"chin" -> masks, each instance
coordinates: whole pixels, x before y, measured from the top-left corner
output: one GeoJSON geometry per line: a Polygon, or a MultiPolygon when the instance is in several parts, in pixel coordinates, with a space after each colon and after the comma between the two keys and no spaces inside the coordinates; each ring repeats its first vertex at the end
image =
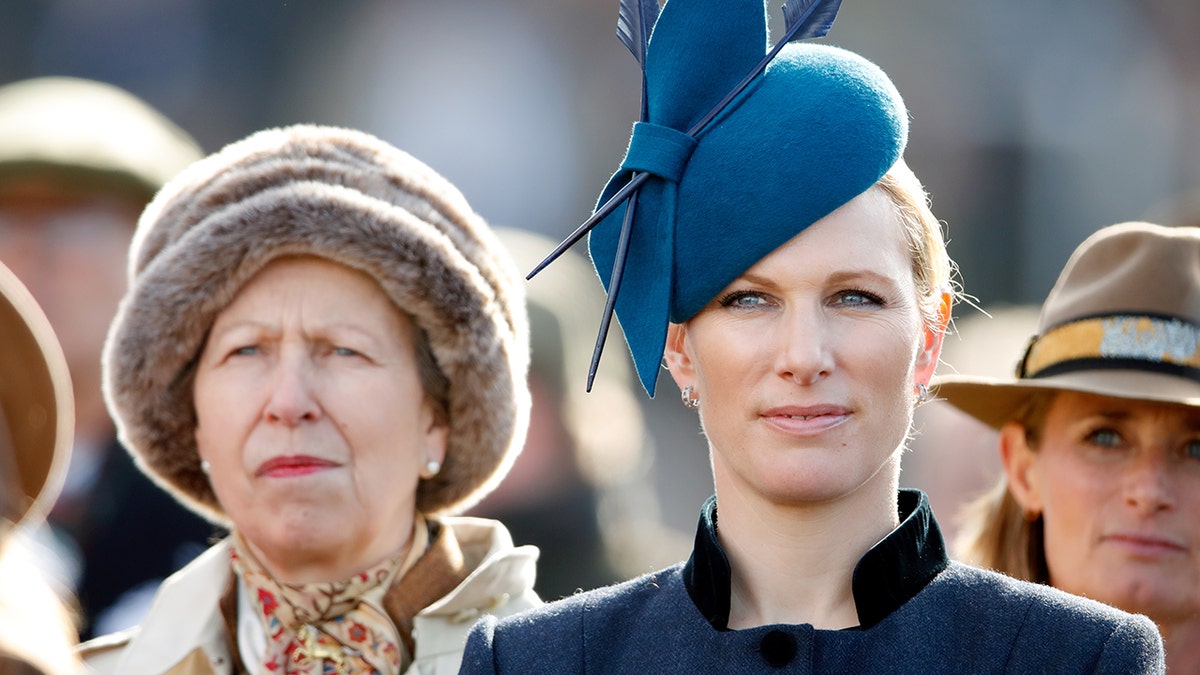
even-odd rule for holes
{"type": "Polygon", "coordinates": [[[341,546],[341,540],[346,533],[335,528],[323,527],[319,524],[305,526],[287,527],[273,527],[269,532],[263,533],[264,538],[277,550],[296,553],[319,551],[325,549],[333,549],[341,546]]]}
{"type": "Polygon", "coordinates": [[[759,484],[758,491],[772,502],[780,505],[799,506],[817,504],[834,501],[854,492],[862,484],[852,485],[845,481],[845,475],[809,470],[798,475],[784,476],[785,480],[780,480],[781,476],[774,476],[759,484]]]}
{"type": "Polygon", "coordinates": [[[797,496],[803,496],[805,501],[812,502],[830,501],[865,492],[877,495],[883,494],[889,500],[895,500],[896,481],[886,462],[864,466],[860,463],[835,462],[806,467],[800,477],[791,482],[797,496]]]}
{"type": "Polygon", "coordinates": [[[1156,575],[1149,573],[1134,575],[1115,575],[1109,581],[1106,593],[1097,599],[1130,612],[1144,614],[1159,622],[1178,616],[1195,616],[1200,607],[1195,597],[1196,591],[1194,586],[1178,582],[1169,575],[1156,575]]]}
{"type": "Polygon", "coordinates": [[[270,546],[272,553],[278,551],[286,555],[290,553],[301,554],[342,547],[354,529],[348,526],[349,520],[328,509],[292,505],[277,511],[261,520],[263,524],[250,530],[242,529],[244,535],[263,550],[270,546]]]}

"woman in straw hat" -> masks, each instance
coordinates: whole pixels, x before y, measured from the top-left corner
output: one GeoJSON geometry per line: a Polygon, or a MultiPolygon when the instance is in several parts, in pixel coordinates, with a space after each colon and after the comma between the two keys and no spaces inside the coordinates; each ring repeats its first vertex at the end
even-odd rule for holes
{"type": "Polygon", "coordinates": [[[24,528],[43,519],[59,492],[70,452],[73,423],[73,398],[65,358],[48,321],[22,282],[0,263],[0,673],[66,675],[82,671],[73,649],[78,639],[70,613],[37,569],[32,551],[24,543],[24,528]]]}
{"type": "Polygon", "coordinates": [[[107,331],[126,285],[124,264],[138,215],[166,181],[205,154],[185,131],[136,95],[109,83],[66,76],[45,76],[0,85],[0,257],[23,282],[45,310],[63,348],[72,381],[75,404],[74,442],[63,490],[36,536],[62,558],[60,582],[76,595],[82,634],[91,637],[111,626],[128,627],[140,617],[145,591],[203,551],[217,528],[176,503],[137,469],[130,455],[120,446],[103,398],[101,354],[107,331]]]}
{"type": "Polygon", "coordinates": [[[1081,598],[949,561],[936,521],[922,492],[898,489],[900,463],[914,410],[934,372],[952,301],[950,260],[922,187],[901,158],[907,135],[907,110],[882,70],[854,53],[821,45],[789,43],[704,129],[690,134],[692,124],[763,59],[765,4],[758,0],[670,0],[657,19],[645,58],[649,118],[635,126],[624,165],[601,199],[641,180],[637,196],[591,231],[591,254],[613,297],[624,215],[633,226],[615,307],[643,384],[652,394],[663,354],[686,407],[697,410],[708,444],[716,495],[702,506],[691,559],[632,581],[565,599],[508,619],[485,618],[472,630],[463,664],[466,673],[673,672],[759,672],[785,668],[801,672],[1162,672],[1161,641],[1150,621],[1081,598]]]}
{"type": "Polygon", "coordinates": [[[1071,257],[1042,308],[1037,334],[1031,341],[1013,379],[949,376],[938,379],[938,396],[1000,432],[1000,452],[1006,472],[997,486],[973,505],[962,528],[963,558],[1023,579],[1045,583],[1148,616],[1156,622],[1164,638],[1169,672],[1200,672],[1200,476],[1200,228],[1166,228],[1146,223],[1125,223],[1103,228],[1084,241],[1071,257]]]}
{"type": "Polygon", "coordinates": [[[96,671],[118,673],[456,673],[470,623],[484,612],[506,614],[538,604],[532,589],[536,549],[515,546],[499,522],[450,516],[480,499],[507,470],[523,440],[528,414],[528,334],[519,274],[494,235],[449,183],[410,156],[365,133],[327,127],[297,126],[257,133],[189,167],[162,190],[142,214],[131,252],[130,285],[108,338],[105,355],[106,394],[123,440],[157,483],[198,513],[231,529],[231,535],[164,583],[139,631],[96,640],[84,650],[96,671]]]}

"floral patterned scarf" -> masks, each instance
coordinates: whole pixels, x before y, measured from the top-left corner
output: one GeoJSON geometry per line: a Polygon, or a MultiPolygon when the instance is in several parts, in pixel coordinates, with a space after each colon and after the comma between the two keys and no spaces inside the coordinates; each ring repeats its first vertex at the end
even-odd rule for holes
{"type": "Polygon", "coordinates": [[[292,584],[277,582],[257,561],[239,534],[233,533],[230,551],[232,569],[243,583],[268,638],[262,666],[270,673],[302,675],[361,674],[398,675],[402,663],[410,660],[394,623],[382,606],[383,597],[394,581],[422,556],[428,544],[428,531],[424,522],[418,522],[408,554],[389,559],[344,581],[328,583],[292,584]]]}

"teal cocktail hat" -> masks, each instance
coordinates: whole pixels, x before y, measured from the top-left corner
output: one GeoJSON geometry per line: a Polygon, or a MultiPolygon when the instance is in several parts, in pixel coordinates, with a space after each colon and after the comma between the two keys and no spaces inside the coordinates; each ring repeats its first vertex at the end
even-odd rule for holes
{"type": "Polygon", "coordinates": [[[531,273],[530,277],[588,231],[591,258],[609,294],[592,363],[594,372],[613,310],[618,316],[643,387],[653,396],[669,323],[689,319],[741,273],[797,234],[874,185],[902,155],[908,132],[907,114],[900,96],[883,70],[857,54],[831,46],[793,42],[800,38],[820,37],[827,32],[841,2],[792,0],[784,6],[788,32],[770,51],[764,0],[670,0],[659,13],[655,0],[625,1],[621,5],[618,33],[643,65],[643,115],[634,127],[625,159],[602,193],[595,213],[531,273]]]}

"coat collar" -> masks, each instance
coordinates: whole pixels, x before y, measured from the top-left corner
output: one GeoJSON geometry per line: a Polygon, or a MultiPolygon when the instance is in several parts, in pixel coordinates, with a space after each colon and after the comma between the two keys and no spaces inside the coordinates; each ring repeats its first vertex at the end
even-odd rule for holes
{"type": "MultiPolygon", "coordinates": [[[[140,627],[92,641],[87,645],[96,650],[123,648],[113,673],[167,673],[186,659],[196,657],[196,648],[201,648],[219,673],[230,663],[224,622],[220,612],[219,599],[232,575],[229,563],[228,541],[221,541],[184,568],[164,581],[140,627]]],[[[500,522],[481,518],[448,517],[440,519],[443,526],[451,528],[459,542],[467,569],[474,569],[458,587],[420,612],[415,619],[418,632],[421,625],[439,621],[466,622],[515,598],[532,595],[538,551],[531,546],[513,547],[511,536],[500,522]]],[[[417,660],[461,651],[461,636],[429,630],[428,640],[418,639],[417,660]]]]}
{"type": "MultiPolygon", "coordinates": [[[[949,564],[944,541],[925,494],[919,490],[902,489],[898,497],[900,525],[865,553],[856,566],[852,578],[852,588],[861,628],[871,628],[917,594],[949,564]]],[[[728,559],[717,538],[717,513],[715,497],[710,497],[702,507],[693,553],[683,569],[684,583],[693,602],[710,624],[718,630],[727,630],[730,607],[731,568],[728,559]]]]}
{"type": "Polygon", "coordinates": [[[136,629],[124,650],[115,673],[165,673],[186,659],[200,646],[215,664],[229,664],[229,653],[224,641],[225,629],[218,605],[219,596],[228,583],[232,573],[229,564],[229,540],[223,540],[210,548],[181,570],[164,581],[140,627],[136,629]]]}

